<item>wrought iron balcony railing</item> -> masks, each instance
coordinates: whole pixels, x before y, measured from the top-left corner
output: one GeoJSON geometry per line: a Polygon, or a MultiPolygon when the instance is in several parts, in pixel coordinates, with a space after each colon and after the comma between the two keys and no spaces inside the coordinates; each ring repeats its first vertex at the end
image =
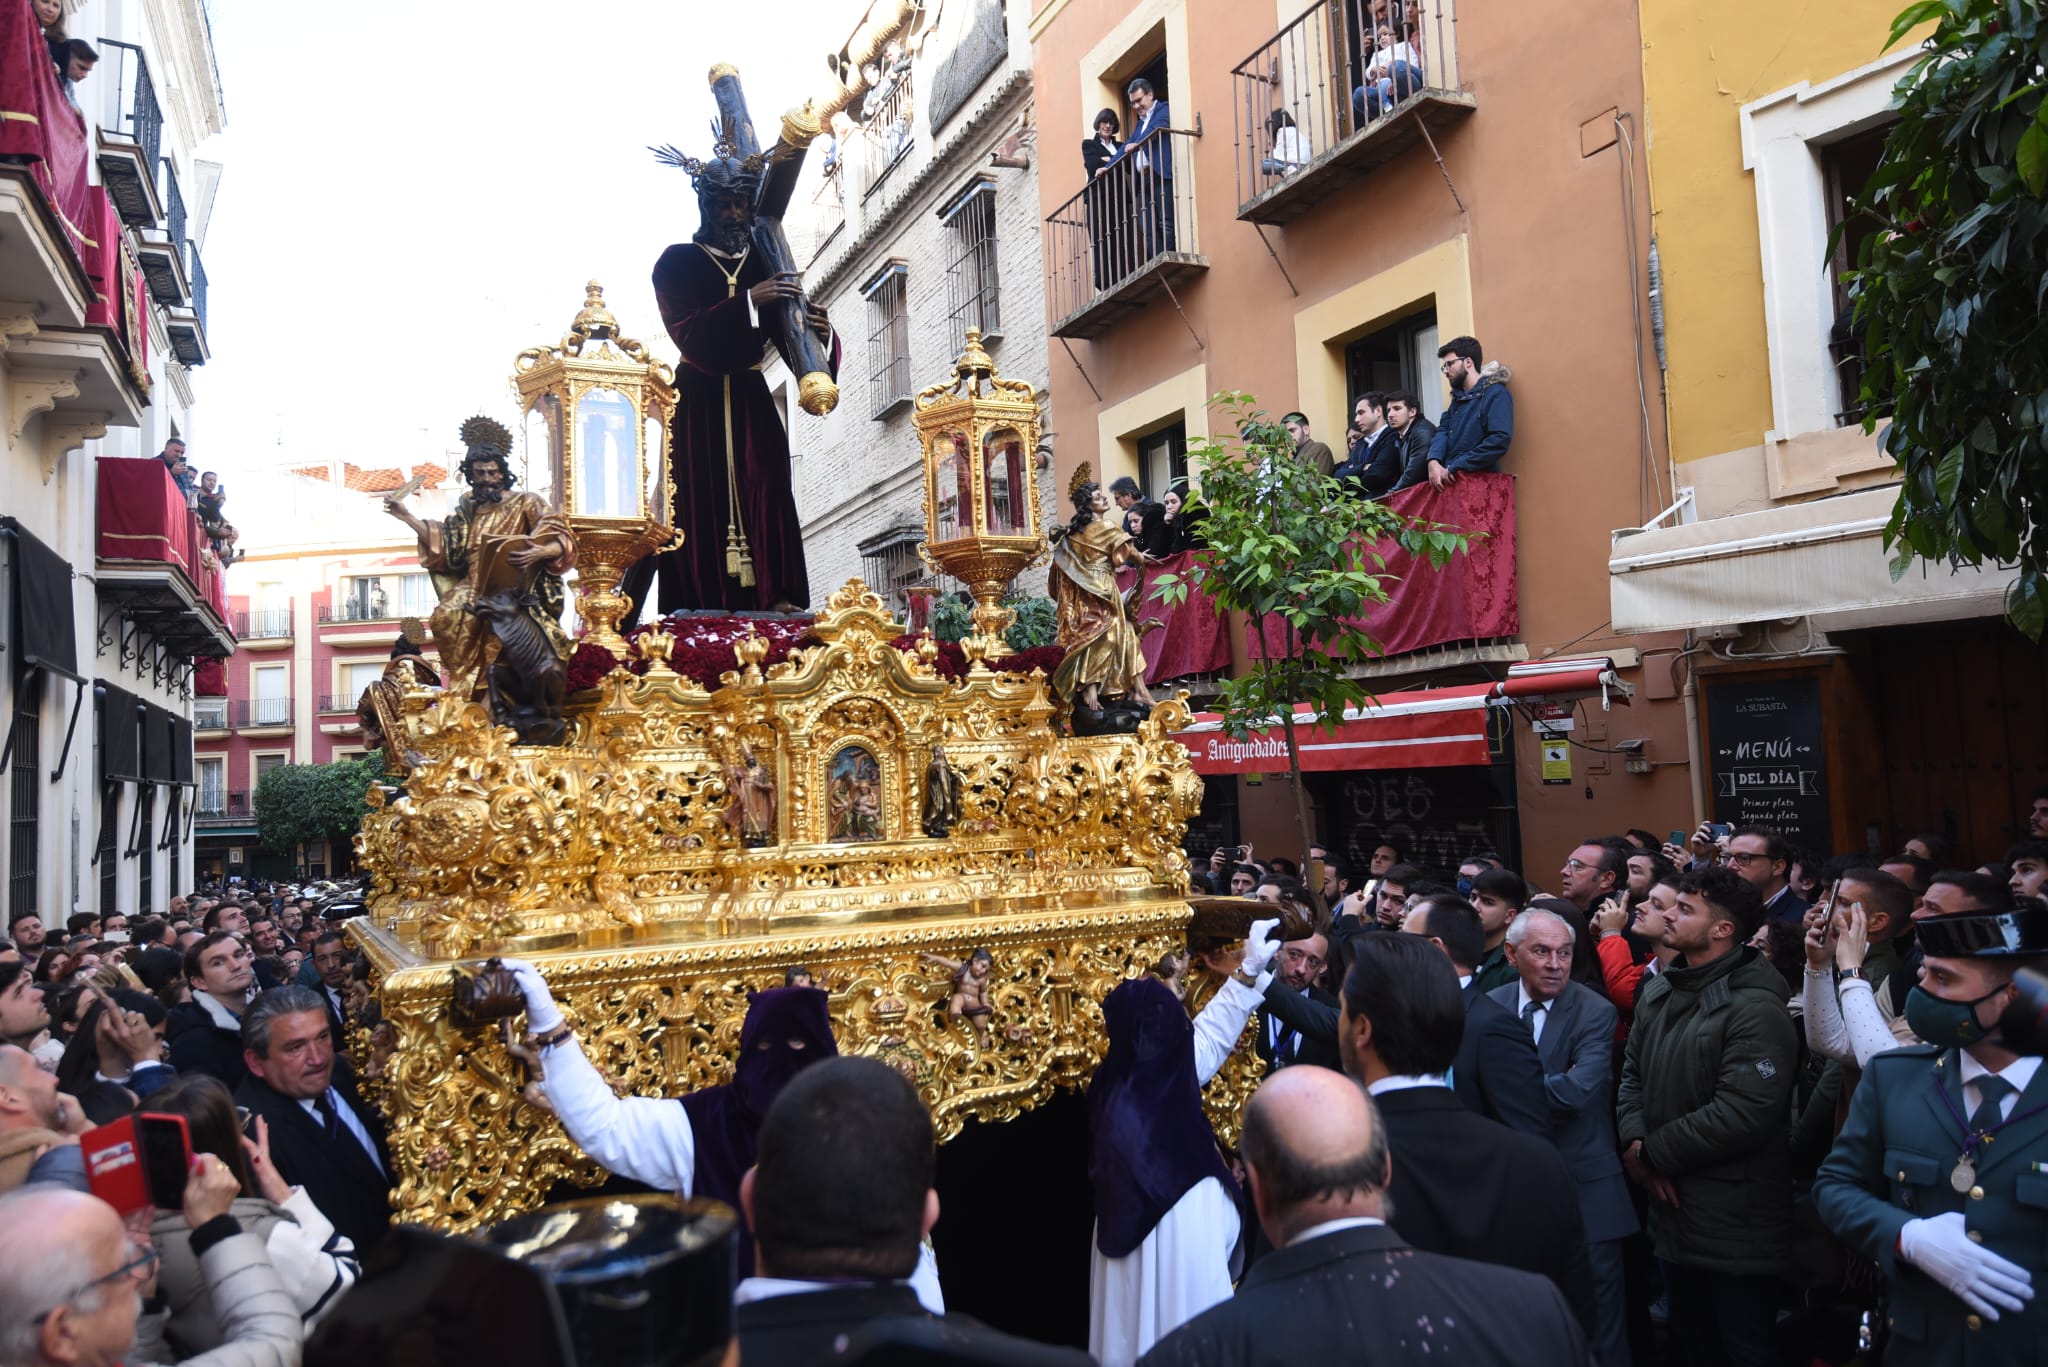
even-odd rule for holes
{"type": "Polygon", "coordinates": [[[1208,268],[1196,251],[1192,152],[1197,131],[1163,128],[1126,146],[1119,158],[1047,218],[1042,243],[1056,336],[1096,338],[1117,320],[1171,286],[1181,275],[1208,268]]]}

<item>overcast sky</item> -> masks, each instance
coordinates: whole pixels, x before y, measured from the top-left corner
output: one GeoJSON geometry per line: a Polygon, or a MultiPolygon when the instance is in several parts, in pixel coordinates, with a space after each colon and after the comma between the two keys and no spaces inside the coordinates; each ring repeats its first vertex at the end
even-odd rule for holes
{"type": "Polygon", "coordinates": [[[200,468],[234,471],[339,454],[366,466],[408,463],[448,449],[463,418],[483,411],[517,427],[507,376],[520,349],[558,340],[582,303],[585,280],[599,279],[625,331],[674,361],[648,285],[652,265],[667,244],[689,239],[698,223],[688,175],[655,163],[646,145],[668,143],[707,156],[713,108],[705,76],[715,61],[739,66],[756,128],[770,141],[781,112],[826,88],[826,56],[846,42],[866,0],[572,0],[420,0],[396,6],[209,0],[229,128],[200,151],[226,168],[204,246],[212,359],[197,375],[193,455],[200,468]]]}

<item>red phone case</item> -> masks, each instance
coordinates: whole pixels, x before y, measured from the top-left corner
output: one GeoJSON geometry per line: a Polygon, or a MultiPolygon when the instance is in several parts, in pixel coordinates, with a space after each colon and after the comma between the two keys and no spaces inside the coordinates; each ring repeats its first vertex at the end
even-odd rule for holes
{"type": "Polygon", "coordinates": [[[125,1217],[149,1206],[176,1208],[182,1200],[183,1179],[174,1193],[153,1192],[152,1173],[156,1169],[160,1181],[168,1181],[173,1162],[181,1173],[190,1167],[189,1129],[184,1117],[137,1113],[88,1131],[80,1139],[90,1190],[125,1217]]]}

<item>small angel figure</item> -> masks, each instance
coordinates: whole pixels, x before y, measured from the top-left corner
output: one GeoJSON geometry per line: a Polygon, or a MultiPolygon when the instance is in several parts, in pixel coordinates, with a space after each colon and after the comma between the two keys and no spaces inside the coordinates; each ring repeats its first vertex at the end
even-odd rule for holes
{"type": "Polygon", "coordinates": [[[993,967],[993,957],[986,949],[976,948],[964,962],[929,953],[921,957],[948,970],[952,975],[952,989],[946,1008],[948,1016],[964,1018],[973,1024],[980,1042],[986,1046],[989,1038],[989,1017],[993,1011],[987,998],[989,980],[993,967]]]}

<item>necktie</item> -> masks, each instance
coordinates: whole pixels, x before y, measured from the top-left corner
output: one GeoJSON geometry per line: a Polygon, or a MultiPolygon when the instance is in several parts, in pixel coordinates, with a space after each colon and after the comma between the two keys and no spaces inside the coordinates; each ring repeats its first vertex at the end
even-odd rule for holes
{"type": "Polygon", "coordinates": [[[1975,1084],[1982,1100],[1970,1117],[1970,1127],[1975,1133],[1996,1129],[2002,1122],[2002,1101],[2016,1089],[2012,1083],[2001,1077],[1986,1073],[1976,1079],[1975,1084]]]}
{"type": "Polygon", "coordinates": [[[320,1113],[327,1136],[331,1139],[338,1138],[340,1133],[339,1119],[327,1094],[323,1092],[313,1099],[316,1110],[320,1113]]]}
{"type": "Polygon", "coordinates": [[[1538,1035],[1540,1029],[1539,1016],[1545,1009],[1545,1004],[1532,1000],[1524,1005],[1521,1015],[1522,1020],[1533,1036],[1538,1035]]]}

